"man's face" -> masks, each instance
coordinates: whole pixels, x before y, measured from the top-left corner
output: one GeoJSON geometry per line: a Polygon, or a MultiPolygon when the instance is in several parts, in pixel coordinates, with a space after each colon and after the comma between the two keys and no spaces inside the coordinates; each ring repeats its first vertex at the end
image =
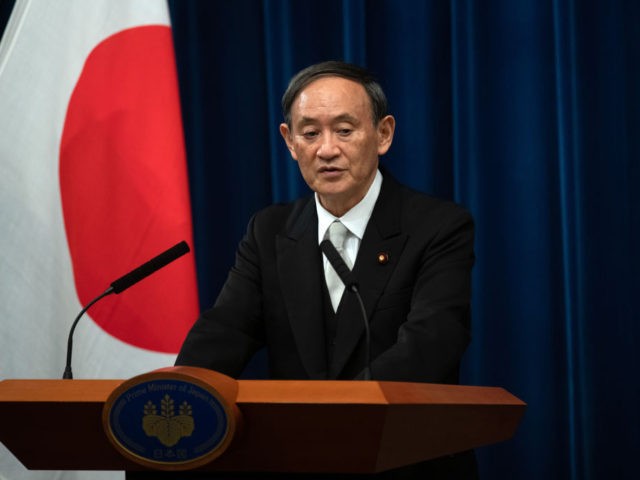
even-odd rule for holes
{"type": "Polygon", "coordinates": [[[280,131],[293,157],[297,161],[304,180],[317,193],[323,207],[337,216],[341,216],[364,197],[376,174],[379,156],[387,152],[392,142],[395,124],[393,116],[387,116],[374,125],[370,100],[363,86],[356,82],[339,77],[323,77],[307,85],[300,93],[291,107],[291,128],[286,124],[280,124],[280,131]]]}

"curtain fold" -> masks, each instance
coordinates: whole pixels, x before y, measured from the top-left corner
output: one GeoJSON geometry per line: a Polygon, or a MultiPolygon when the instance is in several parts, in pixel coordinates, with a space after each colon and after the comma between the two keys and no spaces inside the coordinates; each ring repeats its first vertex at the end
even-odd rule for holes
{"type": "MultiPolygon", "coordinates": [[[[638,356],[640,337],[640,254],[640,2],[569,0],[412,1],[372,0],[341,1],[237,0],[233,1],[170,1],[180,76],[194,212],[195,246],[202,306],[211,305],[233,261],[234,250],[252,212],[275,201],[288,201],[308,192],[279,135],[280,98],[292,73],[312,63],[327,59],[344,59],[365,65],[378,74],[398,123],[395,142],[383,163],[401,182],[467,206],[477,222],[476,265],[473,275],[473,342],[464,359],[464,383],[503,386],[530,404],[514,439],[479,450],[482,478],[557,479],[636,478],[633,462],[640,439],[638,356]]],[[[248,369],[248,375],[264,374],[263,357],[248,369]]]]}
{"type": "Polygon", "coordinates": [[[587,442],[580,418],[584,409],[583,398],[579,393],[585,391],[583,366],[582,329],[579,319],[584,317],[581,280],[582,276],[581,247],[579,240],[581,236],[580,205],[581,199],[579,131],[580,132],[577,92],[575,9],[573,2],[562,2],[555,0],[553,4],[553,19],[555,70],[557,142],[559,189],[560,228],[562,243],[562,276],[560,280],[564,294],[564,317],[566,337],[567,402],[567,453],[572,479],[588,477],[584,462],[589,460],[583,456],[587,442]]]}

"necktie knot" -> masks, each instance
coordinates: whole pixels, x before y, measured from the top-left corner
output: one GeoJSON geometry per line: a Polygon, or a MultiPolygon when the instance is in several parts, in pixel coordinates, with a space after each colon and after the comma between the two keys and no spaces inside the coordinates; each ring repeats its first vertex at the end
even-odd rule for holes
{"type": "Polygon", "coordinates": [[[341,254],[344,258],[344,246],[348,232],[348,229],[340,221],[336,220],[329,225],[328,233],[329,239],[335,247],[341,254]]]}

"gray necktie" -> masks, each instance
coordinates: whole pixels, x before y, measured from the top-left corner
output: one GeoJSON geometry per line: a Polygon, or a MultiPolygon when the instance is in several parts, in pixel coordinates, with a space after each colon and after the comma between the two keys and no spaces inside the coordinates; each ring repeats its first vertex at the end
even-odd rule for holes
{"type": "MultiPolygon", "coordinates": [[[[349,231],[340,221],[336,220],[329,226],[326,235],[339,253],[349,268],[353,266],[344,249],[345,243],[349,231]]],[[[332,304],[334,312],[337,311],[338,306],[344,290],[344,285],[338,275],[328,262],[325,269],[325,277],[332,304]]]]}

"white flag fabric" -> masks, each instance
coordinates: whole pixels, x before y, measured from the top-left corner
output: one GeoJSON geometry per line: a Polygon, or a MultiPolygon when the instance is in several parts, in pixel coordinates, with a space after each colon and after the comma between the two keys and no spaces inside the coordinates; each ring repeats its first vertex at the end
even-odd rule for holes
{"type": "MultiPolygon", "coordinates": [[[[72,321],[84,305],[107,288],[111,282],[180,241],[193,245],[186,164],[175,63],[168,10],[165,0],[17,0],[0,45],[0,325],[0,378],[60,378],[64,369],[67,337],[72,321]]],[[[172,365],[180,345],[198,311],[194,256],[190,253],[118,295],[110,295],[90,309],[78,325],[74,337],[73,378],[127,378],[160,367],[172,365]]],[[[91,473],[28,472],[3,446],[0,452],[0,479],[53,478],[123,478],[123,473],[91,473]]]]}

